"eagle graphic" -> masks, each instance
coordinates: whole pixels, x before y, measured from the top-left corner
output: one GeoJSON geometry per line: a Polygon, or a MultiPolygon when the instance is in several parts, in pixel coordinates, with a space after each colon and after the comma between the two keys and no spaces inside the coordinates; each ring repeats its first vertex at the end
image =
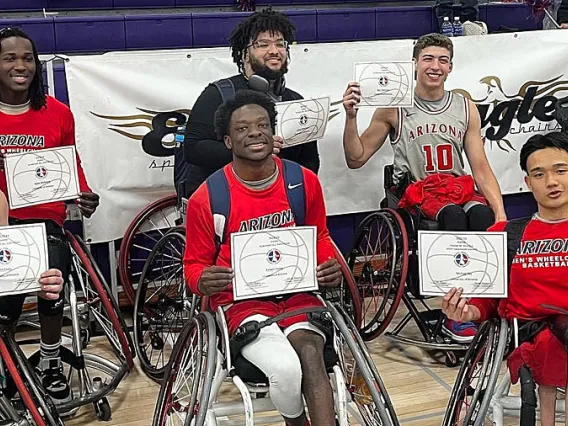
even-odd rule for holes
{"type": "MultiPolygon", "coordinates": [[[[549,96],[553,96],[558,93],[568,91],[568,80],[561,80],[563,74],[554,78],[543,81],[533,80],[525,82],[519,89],[516,94],[509,94],[505,92],[501,79],[496,76],[486,76],[480,79],[479,83],[486,86],[486,93],[484,97],[477,99],[472,96],[467,90],[461,89],[455,89],[451,92],[460,94],[477,104],[487,104],[491,105],[488,115],[499,103],[508,101],[517,100],[522,102],[527,93],[528,89],[535,86],[538,87],[531,105],[531,111],[540,97],[549,96]]],[[[506,152],[515,149],[508,139],[495,140],[498,148],[506,152]]],[[[513,117],[517,118],[518,109],[513,117]]]]}
{"type": "MultiPolygon", "coordinates": [[[[158,111],[136,107],[136,110],[140,112],[139,114],[119,116],[101,114],[91,111],[92,115],[98,118],[111,121],[108,125],[108,129],[130,139],[137,141],[142,141],[149,132],[156,130],[158,117],[168,115],[173,116],[165,121],[165,126],[174,130],[184,126],[191,113],[191,109],[180,109],[168,111],[158,111]]],[[[339,106],[342,102],[342,99],[331,103],[330,112],[328,120],[331,120],[341,113],[339,106]]],[[[165,149],[174,149],[177,143],[173,135],[170,137],[162,138],[162,144],[165,149]]]]}

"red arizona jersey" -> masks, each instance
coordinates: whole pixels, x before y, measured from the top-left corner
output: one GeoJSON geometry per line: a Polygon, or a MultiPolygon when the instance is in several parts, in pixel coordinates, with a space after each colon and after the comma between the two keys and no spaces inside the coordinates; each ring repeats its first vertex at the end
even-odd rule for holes
{"type": "MultiPolygon", "coordinates": [[[[198,282],[204,268],[214,265],[231,267],[231,257],[230,234],[236,232],[281,227],[295,226],[285,187],[281,159],[275,158],[279,171],[279,175],[275,183],[265,190],[257,191],[250,189],[238,181],[234,175],[230,164],[223,169],[228,181],[230,197],[230,214],[226,229],[228,237],[222,245],[216,263],[214,257],[216,252],[214,226],[206,182],[201,185],[188,202],[186,223],[188,237],[184,257],[184,269],[185,277],[191,291],[199,295],[198,282]]],[[[326,212],[321,185],[316,175],[307,169],[303,168],[306,203],[305,226],[317,226],[317,258],[318,265],[335,256],[326,224],[326,212]]],[[[232,284],[226,290],[210,297],[212,309],[232,303],[233,299],[232,284]]]]}
{"type": "MultiPolygon", "coordinates": [[[[568,309],[568,282],[565,278],[568,274],[568,220],[559,222],[547,222],[535,216],[528,224],[523,234],[520,246],[511,269],[507,299],[490,299],[472,298],[471,302],[481,310],[482,321],[496,315],[510,319],[515,318],[527,320],[538,320],[556,314],[540,305],[546,304],[568,309]]],[[[500,222],[491,227],[489,231],[501,231],[505,230],[506,222],[500,222]]]]}
{"type": "MultiPolygon", "coordinates": [[[[75,128],[73,115],[68,107],[53,97],[47,96],[47,107],[36,111],[31,109],[24,113],[16,115],[10,115],[0,112],[0,152],[5,153],[23,152],[63,146],[70,146],[75,145],[75,128]]],[[[10,211],[10,217],[23,220],[28,219],[50,219],[62,226],[66,216],[65,202],[55,202],[41,205],[21,208],[10,211]]],[[[80,190],[90,192],[79,158],[77,162],[80,190]]],[[[8,196],[5,173],[0,173],[0,190],[8,196]]]]}

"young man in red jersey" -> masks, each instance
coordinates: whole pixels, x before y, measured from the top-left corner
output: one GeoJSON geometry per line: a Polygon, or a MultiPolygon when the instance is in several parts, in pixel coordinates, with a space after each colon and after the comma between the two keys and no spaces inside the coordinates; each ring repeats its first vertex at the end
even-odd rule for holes
{"type": "MultiPolygon", "coordinates": [[[[4,154],[75,145],[74,119],[69,108],[54,98],[45,95],[40,61],[33,41],[20,29],[7,28],[0,30],[0,150],[3,159],[4,154]]],[[[63,372],[59,355],[64,299],[63,291],[56,299],[38,298],[38,310],[41,327],[41,341],[40,345],[41,359],[38,369],[44,388],[58,402],[71,399],[70,389],[63,372]]],[[[66,206],[62,201],[9,211],[9,224],[45,223],[48,237],[49,267],[60,270],[64,279],[68,278],[71,253],[64,236],[63,226],[66,216],[66,206]]],[[[90,190],[78,159],[78,171],[81,194],[76,203],[84,216],[90,217],[98,207],[99,197],[90,190]]],[[[0,324],[7,325],[15,323],[20,315],[25,297],[16,295],[0,299],[0,324]]],[[[5,173],[0,173],[0,190],[7,193],[5,173]]]]}
{"type": "MultiPolygon", "coordinates": [[[[266,95],[250,90],[238,91],[234,100],[228,101],[217,110],[215,121],[216,132],[233,154],[233,162],[222,169],[228,183],[231,209],[226,225],[226,235],[241,231],[253,222],[256,227],[287,227],[296,225],[284,181],[282,160],[273,155],[273,135],[276,119],[276,111],[273,102],[266,95]]],[[[271,399],[288,426],[309,426],[304,407],[302,392],[306,399],[312,424],[320,426],[335,426],[335,420],[332,391],[325,367],[323,355],[325,333],[309,322],[306,314],[286,318],[261,329],[258,337],[242,349],[241,354],[269,378],[271,399]]],[[[314,294],[306,293],[233,302],[230,236],[224,239],[217,252],[215,230],[207,184],[202,184],[189,200],[187,214],[187,234],[192,236],[188,240],[184,257],[185,277],[191,291],[197,294],[209,296],[212,310],[221,305],[225,310],[229,331],[232,335],[240,325],[250,321],[259,321],[301,308],[321,306],[321,302],[314,294]]],[[[341,273],[326,225],[326,213],[322,189],[315,172],[302,168],[304,184],[298,189],[305,191],[305,225],[317,227],[317,276],[320,287],[340,285],[341,273]]]]}
{"type": "MultiPolygon", "coordinates": [[[[461,296],[461,289],[453,289],[443,298],[442,309],[447,316],[456,321],[470,321],[479,322],[498,316],[510,319],[516,318],[520,321],[543,321],[545,328],[532,338],[520,345],[507,359],[513,383],[518,381],[519,369],[523,364],[528,366],[539,388],[542,426],[552,426],[556,423],[554,414],[557,388],[567,388],[567,354],[566,329],[552,327],[561,319],[548,305],[568,310],[568,284],[565,277],[568,273],[568,135],[560,132],[554,132],[546,135],[535,135],[526,142],[520,153],[520,166],[526,173],[525,181],[537,201],[538,210],[525,227],[520,244],[510,270],[508,298],[504,299],[491,299],[473,298],[469,301],[461,296]]],[[[504,231],[508,222],[498,222],[488,230],[492,231],[504,231]]]]}

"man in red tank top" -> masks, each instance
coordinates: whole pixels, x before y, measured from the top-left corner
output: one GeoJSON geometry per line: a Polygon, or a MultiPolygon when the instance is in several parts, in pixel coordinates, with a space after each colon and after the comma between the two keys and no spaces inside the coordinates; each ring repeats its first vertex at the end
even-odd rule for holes
{"type": "MultiPolygon", "coordinates": [[[[0,30],[0,149],[1,157],[0,190],[7,195],[6,178],[3,169],[3,159],[6,154],[75,145],[75,133],[73,116],[69,108],[51,96],[46,96],[42,77],[41,64],[33,42],[25,33],[18,29],[7,28],[0,30]]],[[[70,389],[63,371],[59,355],[64,299],[62,291],[55,299],[38,298],[38,311],[41,325],[40,360],[38,371],[44,387],[56,402],[71,400],[70,389]]],[[[48,239],[49,267],[59,269],[64,280],[68,279],[71,256],[70,250],[64,238],[63,224],[66,218],[66,207],[64,202],[55,202],[9,211],[9,224],[45,223],[48,239]]],[[[78,172],[81,194],[76,202],[83,215],[90,218],[99,204],[99,197],[89,188],[78,157],[78,172]]],[[[16,295],[0,298],[0,325],[13,325],[20,316],[25,296],[16,295]]]]}

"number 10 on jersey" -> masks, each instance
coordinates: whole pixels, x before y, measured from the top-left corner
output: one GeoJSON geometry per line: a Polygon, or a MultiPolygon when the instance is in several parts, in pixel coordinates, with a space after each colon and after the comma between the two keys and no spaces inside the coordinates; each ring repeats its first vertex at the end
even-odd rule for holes
{"type": "Polygon", "coordinates": [[[422,148],[424,152],[426,161],[425,168],[427,172],[449,171],[454,168],[453,155],[453,146],[450,144],[440,144],[433,147],[432,145],[423,145],[422,148]]]}

